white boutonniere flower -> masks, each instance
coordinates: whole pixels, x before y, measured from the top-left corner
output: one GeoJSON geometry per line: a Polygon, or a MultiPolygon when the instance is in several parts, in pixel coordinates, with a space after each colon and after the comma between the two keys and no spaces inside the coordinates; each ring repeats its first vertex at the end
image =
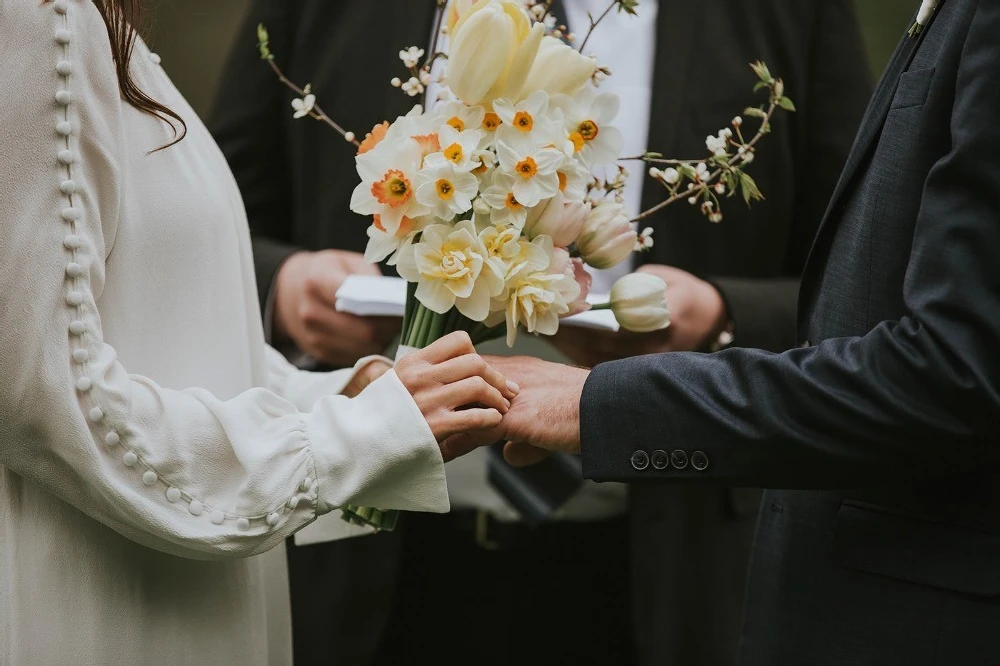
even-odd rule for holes
{"type": "Polygon", "coordinates": [[[921,33],[924,27],[928,24],[940,1],[941,0],[923,0],[914,25],[910,28],[909,33],[910,37],[915,37],[921,33]]]}

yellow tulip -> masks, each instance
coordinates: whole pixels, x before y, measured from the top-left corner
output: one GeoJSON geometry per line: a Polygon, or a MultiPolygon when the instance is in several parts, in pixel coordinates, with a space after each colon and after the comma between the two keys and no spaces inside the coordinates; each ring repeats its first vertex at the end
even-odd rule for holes
{"type": "Polygon", "coordinates": [[[451,32],[447,79],[452,92],[465,103],[471,105],[490,104],[496,97],[511,97],[509,87],[519,89],[532,67],[544,34],[544,26],[537,24],[533,27],[523,7],[519,3],[508,0],[480,0],[470,7],[464,2],[458,2],[449,18],[449,25],[455,20],[451,32]]]}
{"type": "MultiPolygon", "coordinates": [[[[592,58],[581,54],[575,49],[560,40],[550,36],[545,36],[538,48],[530,68],[523,76],[519,89],[515,91],[508,91],[512,99],[523,99],[537,90],[544,90],[551,96],[559,94],[573,95],[589,81],[596,71],[598,63],[592,58]]],[[[512,77],[511,82],[519,80],[512,77]]]]}

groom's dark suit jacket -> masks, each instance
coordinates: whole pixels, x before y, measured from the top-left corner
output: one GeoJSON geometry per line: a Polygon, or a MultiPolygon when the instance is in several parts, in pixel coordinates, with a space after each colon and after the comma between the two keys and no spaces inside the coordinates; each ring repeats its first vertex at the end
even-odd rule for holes
{"type": "Polygon", "coordinates": [[[768,491],[763,501],[749,581],[742,652],[744,664],[873,665],[1000,664],[1000,208],[1000,4],[994,0],[943,0],[929,28],[917,39],[903,39],[874,97],[811,251],[800,294],[800,348],[779,355],[737,349],[714,355],[651,356],[598,366],[582,397],[584,473],[594,479],[683,483],[748,484],[794,489],[768,491]],[[663,470],[648,463],[659,450],[675,453],[663,470]]]}
{"type": "MultiPolygon", "coordinates": [[[[747,63],[762,58],[785,82],[800,111],[778,117],[751,170],[768,199],[748,211],[741,201],[729,200],[724,223],[712,226],[695,209],[677,206],[655,220],[657,244],[645,260],[676,266],[714,279],[728,300],[737,324],[737,344],[781,351],[794,345],[795,296],[808,247],[847,155],[871,86],[851,0],[660,0],[649,146],[672,155],[704,155],[704,137],[721,129],[748,104],[763,101],[750,92],[755,81],[747,63]]],[[[435,1],[255,0],[225,73],[211,126],[240,184],[253,233],[258,285],[264,303],[280,263],[294,250],[336,248],[363,252],[369,221],[348,211],[348,204],[357,180],[350,146],[320,122],[291,119],[290,94],[257,56],[254,41],[256,23],[266,23],[280,67],[297,83],[311,82],[321,105],[343,125],[361,135],[375,123],[405,113],[413,103],[387,82],[402,73],[398,49],[428,42],[435,1]]],[[[638,488],[632,494],[634,608],[637,644],[644,663],[727,664],[735,648],[745,571],[758,495],[750,491],[638,488]]],[[[329,638],[323,649],[335,663],[363,664],[377,639],[390,602],[399,543],[391,534],[335,544],[307,570],[293,557],[292,578],[297,650],[303,653],[309,635],[329,638]],[[313,608],[300,602],[308,594],[323,602],[313,608]]],[[[645,189],[645,205],[656,203],[662,192],[649,183],[645,189]]],[[[645,176],[635,164],[635,178],[645,176]]]]}

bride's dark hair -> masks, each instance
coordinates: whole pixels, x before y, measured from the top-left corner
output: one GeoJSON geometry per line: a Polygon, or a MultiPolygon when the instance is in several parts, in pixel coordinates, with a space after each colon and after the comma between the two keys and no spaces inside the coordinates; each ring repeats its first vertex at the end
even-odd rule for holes
{"type": "Polygon", "coordinates": [[[174,111],[149,96],[139,88],[132,77],[129,65],[138,35],[137,29],[142,27],[143,9],[143,0],[93,0],[95,6],[103,18],[107,28],[121,95],[131,106],[143,112],[161,119],[170,125],[174,134],[174,140],[156,150],[169,147],[183,139],[187,129],[185,121],[174,111]]]}

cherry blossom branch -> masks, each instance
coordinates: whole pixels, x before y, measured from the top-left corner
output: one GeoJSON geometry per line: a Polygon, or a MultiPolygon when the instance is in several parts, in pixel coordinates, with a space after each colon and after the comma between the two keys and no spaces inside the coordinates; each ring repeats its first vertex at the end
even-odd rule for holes
{"type": "Polygon", "coordinates": [[[327,124],[341,135],[348,142],[356,146],[360,146],[360,142],[356,138],[354,133],[343,128],[325,113],[319,104],[315,103],[315,96],[311,91],[311,87],[307,84],[304,88],[300,87],[288,78],[274,60],[274,56],[270,49],[268,33],[264,25],[258,24],[258,46],[261,57],[269,66],[281,83],[301,97],[303,106],[308,111],[306,115],[327,124]],[[310,104],[305,101],[310,96],[314,99],[310,104]]]}
{"type": "Polygon", "coordinates": [[[752,177],[744,171],[753,160],[757,144],[771,131],[771,121],[778,109],[794,112],[794,103],[784,95],[784,82],[773,77],[763,62],[750,65],[759,78],[754,90],[768,89],[770,93],[767,107],[748,107],[743,114],[762,120],[759,129],[749,142],[744,139],[742,131],[743,118],[738,116],[733,119],[731,128],[722,129],[716,137],[708,137],[705,144],[714,154],[706,158],[694,160],[665,159],[658,153],[648,152],[639,156],[623,158],[627,161],[638,161],[670,167],[662,171],[655,167],[650,168],[649,175],[662,184],[670,194],[668,198],[636,216],[632,221],[638,222],[683,199],[696,206],[701,201],[701,211],[714,223],[722,220],[720,195],[732,196],[741,191],[747,204],[764,198],[752,177]]]}
{"type": "MultiPolygon", "coordinates": [[[[582,53],[593,32],[612,10],[617,6],[619,11],[623,11],[632,15],[636,14],[635,8],[638,6],[638,0],[613,0],[610,4],[599,17],[595,21],[588,11],[589,28],[578,50],[582,53]]],[[[552,5],[550,0],[548,6],[552,5]]]]}

